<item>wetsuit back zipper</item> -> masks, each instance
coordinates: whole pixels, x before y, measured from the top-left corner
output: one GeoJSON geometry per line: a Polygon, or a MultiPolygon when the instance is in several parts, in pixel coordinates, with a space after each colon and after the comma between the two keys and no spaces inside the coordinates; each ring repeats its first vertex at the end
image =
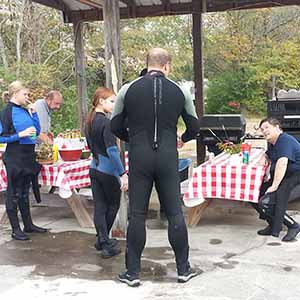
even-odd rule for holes
{"type": "Polygon", "coordinates": [[[154,134],[153,145],[153,149],[155,150],[157,149],[159,145],[158,144],[158,104],[162,104],[162,80],[159,78],[155,77],[154,82],[154,134]],[[158,93],[157,92],[157,81],[158,79],[159,86],[158,93]],[[157,93],[158,94],[158,98],[157,95],[157,93]]]}

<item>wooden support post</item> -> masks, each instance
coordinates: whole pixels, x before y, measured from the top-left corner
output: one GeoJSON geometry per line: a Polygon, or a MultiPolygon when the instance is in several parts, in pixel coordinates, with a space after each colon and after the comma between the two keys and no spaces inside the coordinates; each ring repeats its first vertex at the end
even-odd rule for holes
{"type": "Polygon", "coordinates": [[[121,55],[120,44],[120,17],[119,0],[105,0],[103,7],[104,26],[105,48],[105,57],[106,79],[106,86],[114,89],[116,93],[122,85],[121,55]]]}
{"type": "Polygon", "coordinates": [[[74,38],[75,52],[75,68],[77,84],[78,109],[79,117],[80,129],[82,133],[84,133],[85,123],[85,119],[88,111],[87,104],[87,100],[88,98],[87,93],[87,89],[85,71],[85,62],[83,42],[82,33],[82,24],[80,20],[75,20],[73,23],[74,38]]]}
{"type": "MultiPolygon", "coordinates": [[[[204,113],[204,106],[203,83],[203,77],[204,79],[203,70],[202,43],[202,9],[201,2],[193,0],[193,7],[195,7],[195,11],[192,16],[193,16],[193,28],[192,32],[193,36],[193,58],[194,70],[195,92],[195,98],[196,110],[198,117],[202,117],[204,113]]],[[[204,162],[205,156],[205,144],[204,146],[198,138],[197,143],[197,166],[204,162]]]]}
{"type": "MultiPolygon", "coordinates": [[[[121,55],[120,38],[120,15],[119,0],[105,0],[103,7],[104,30],[105,44],[105,56],[106,78],[106,86],[112,88],[116,93],[122,85],[121,55]]],[[[127,203],[126,198],[124,193],[122,193],[120,207],[116,221],[113,227],[112,232],[117,232],[119,237],[125,237],[127,228],[127,203]]],[[[124,164],[124,143],[120,143],[121,147],[123,162],[124,164]]]]}
{"type": "Polygon", "coordinates": [[[8,216],[6,211],[5,208],[0,219],[0,226],[1,224],[4,225],[9,224],[8,216]]]}

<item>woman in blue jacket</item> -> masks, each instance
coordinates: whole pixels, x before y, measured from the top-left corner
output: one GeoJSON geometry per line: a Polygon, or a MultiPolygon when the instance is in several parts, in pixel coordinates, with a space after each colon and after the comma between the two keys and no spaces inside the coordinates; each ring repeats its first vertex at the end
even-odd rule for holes
{"type": "Polygon", "coordinates": [[[123,165],[121,161],[115,137],[110,130],[110,120],[105,116],[113,110],[115,99],[115,95],[112,90],[104,87],[99,87],[95,92],[92,105],[92,109],[87,118],[86,135],[89,147],[93,156],[90,168],[91,187],[95,203],[94,216],[94,222],[97,233],[97,237],[95,246],[97,250],[102,250],[101,256],[104,258],[109,258],[120,253],[117,241],[108,237],[120,205],[120,201],[121,191],[126,191],[128,187],[128,179],[123,165]]]}
{"type": "Polygon", "coordinates": [[[30,212],[29,199],[29,190],[31,181],[33,176],[37,176],[41,167],[36,161],[35,149],[36,137],[40,132],[40,126],[38,117],[35,111],[31,108],[25,108],[29,103],[29,91],[20,81],[16,81],[10,84],[8,92],[9,97],[9,101],[5,107],[0,113],[0,143],[7,143],[6,149],[3,155],[3,161],[6,168],[7,176],[6,210],[12,229],[12,238],[19,240],[29,240],[27,233],[42,233],[47,231],[46,229],[39,227],[33,224],[30,212]],[[21,214],[24,226],[24,232],[20,227],[17,214],[18,206],[21,214]]]}

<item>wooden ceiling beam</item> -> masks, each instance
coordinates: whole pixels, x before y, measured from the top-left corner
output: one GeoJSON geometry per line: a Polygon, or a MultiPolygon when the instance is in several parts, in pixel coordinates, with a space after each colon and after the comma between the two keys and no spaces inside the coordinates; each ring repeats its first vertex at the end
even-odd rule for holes
{"type": "Polygon", "coordinates": [[[98,8],[102,8],[103,6],[103,0],[97,0],[99,1],[91,0],[75,0],[77,1],[84,4],[88,5],[92,7],[98,8]]]}
{"type": "Polygon", "coordinates": [[[206,11],[209,12],[225,11],[232,10],[253,9],[261,8],[278,7],[293,5],[298,5],[300,4],[300,0],[273,0],[275,1],[269,0],[258,0],[254,1],[248,0],[238,0],[224,1],[216,0],[218,1],[212,0],[208,0],[206,4],[206,11]]]}
{"type": "MultiPolygon", "coordinates": [[[[120,19],[136,18],[151,17],[167,15],[185,14],[189,14],[193,12],[193,8],[191,3],[183,3],[179,4],[170,4],[168,12],[163,5],[147,6],[139,7],[141,6],[132,6],[131,9],[134,10],[134,13],[130,13],[129,6],[126,8],[120,8],[120,19]]],[[[96,20],[103,20],[102,11],[90,10],[85,11],[72,11],[72,18],[77,18],[80,16],[82,19],[91,21],[96,20]]]]}

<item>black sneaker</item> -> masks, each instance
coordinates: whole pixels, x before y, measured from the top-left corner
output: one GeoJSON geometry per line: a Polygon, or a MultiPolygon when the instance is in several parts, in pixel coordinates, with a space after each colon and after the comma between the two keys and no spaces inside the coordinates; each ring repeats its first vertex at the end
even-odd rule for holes
{"type": "Polygon", "coordinates": [[[191,279],[197,276],[198,274],[199,276],[199,272],[198,272],[195,270],[191,268],[189,268],[186,272],[182,274],[178,274],[178,282],[181,283],[185,283],[189,281],[191,279]]]}
{"type": "Polygon", "coordinates": [[[118,275],[118,280],[121,282],[125,283],[129,286],[132,287],[136,287],[140,285],[140,280],[137,276],[128,274],[130,273],[127,272],[129,271],[125,271],[125,272],[118,275]]]}
{"type": "Polygon", "coordinates": [[[29,233],[44,233],[48,232],[48,229],[46,228],[44,228],[37,226],[33,224],[28,227],[24,227],[24,232],[29,233]]]}
{"type": "Polygon", "coordinates": [[[104,259],[107,259],[117,255],[121,253],[121,250],[117,247],[112,247],[114,248],[104,249],[103,249],[101,253],[101,257],[104,259]]]}
{"type": "Polygon", "coordinates": [[[30,240],[29,236],[24,233],[21,229],[16,229],[12,232],[11,236],[13,239],[23,241],[30,240]]]}
{"type": "MultiPolygon", "coordinates": [[[[103,249],[103,243],[99,243],[101,242],[99,240],[97,236],[94,246],[97,249],[95,250],[102,251],[103,249]]],[[[113,238],[109,240],[110,245],[113,247],[117,246],[118,244],[118,240],[114,238],[113,238]]]]}
{"type": "Polygon", "coordinates": [[[272,234],[272,229],[270,225],[269,225],[265,228],[257,231],[257,234],[260,235],[267,236],[272,234]]]}
{"type": "Polygon", "coordinates": [[[287,233],[282,239],[282,241],[287,242],[294,240],[300,231],[300,226],[298,225],[297,227],[293,228],[288,228],[288,232],[287,233]]]}

